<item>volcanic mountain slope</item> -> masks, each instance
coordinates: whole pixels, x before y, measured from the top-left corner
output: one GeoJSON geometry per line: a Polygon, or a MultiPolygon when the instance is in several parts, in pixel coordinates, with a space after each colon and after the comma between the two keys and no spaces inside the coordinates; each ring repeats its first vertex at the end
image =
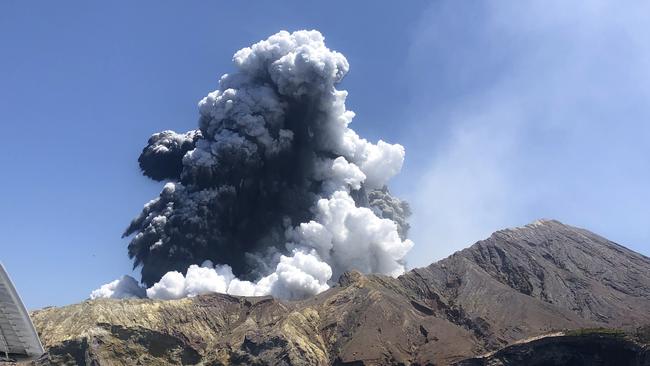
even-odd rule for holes
{"type": "Polygon", "coordinates": [[[524,227],[499,231],[489,238],[432,265],[411,271],[398,278],[349,272],[342,276],[337,286],[308,300],[287,302],[268,297],[244,298],[215,294],[180,300],[95,300],[60,308],[48,308],[32,313],[34,323],[48,352],[35,364],[44,365],[76,364],[81,365],[172,365],[187,364],[216,365],[235,364],[258,365],[321,365],[448,364],[492,351],[526,338],[559,330],[592,327],[629,328],[650,322],[650,259],[587,231],[552,221],[539,221],[524,227]]]}
{"type": "Polygon", "coordinates": [[[553,220],[544,220],[519,228],[498,231],[488,238],[427,267],[413,270],[399,279],[415,291],[427,288],[433,293],[462,308],[469,317],[482,319],[489,325],[497,340],[506,343],[544,331],[566,327],[567,321],[601,326],[630,327],[650,321],[650,259],[588,231],[572,227],[553,220]]]}

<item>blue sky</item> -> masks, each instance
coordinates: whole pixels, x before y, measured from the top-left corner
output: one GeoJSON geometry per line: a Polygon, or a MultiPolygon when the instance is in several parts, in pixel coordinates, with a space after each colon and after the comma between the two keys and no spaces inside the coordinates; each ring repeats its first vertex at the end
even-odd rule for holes
{"type": "Polygon", "coordinates": [[[591,230],[650,256],[650,31],[644,26],[649,6],[642,3],[560,2],[433,2],[371,3],[332,1],[315,5],[302,2],[137,2],[67,3],[8,1],[0,3],[0,121],[3,137],[0,160],[6,172],[0,184],[0,260],[5,264],[29,308],[78,302],[100,285],[131,271],[122,232],[144,203],[158,194],[161,185],[140,176],[136,160],[149,135],[162,129],[188,130],[196,127],[198,100],[217,87],[218,76],[233,69],[230,62],[233,52],[280,30],[319,29],[330,47],[345,54],[352,68],[341,87],[349,91],[348,108],[357,112],[352,128],[368,139],[403,143],[408,154],[403,173],[393,181],[392,190],[413,203],[412,236],[416,244],[409,258],[411,267],[426,265],[472,243],[501,228],[522,225],[541,217],[553,218],[591,230]]]}

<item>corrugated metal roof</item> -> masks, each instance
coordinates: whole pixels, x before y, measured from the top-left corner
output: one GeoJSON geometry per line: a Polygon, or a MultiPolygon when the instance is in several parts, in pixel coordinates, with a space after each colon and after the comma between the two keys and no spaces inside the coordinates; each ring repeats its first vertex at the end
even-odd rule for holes
{"type": "Polygon", "coordinates": [[[24,359],[27,358],[35,358],[43,354],[44,351],[36,331],[22,302],[15,288],[2,264],[0,262],[0,361],[7,353],[10,358],[24,359]]]}

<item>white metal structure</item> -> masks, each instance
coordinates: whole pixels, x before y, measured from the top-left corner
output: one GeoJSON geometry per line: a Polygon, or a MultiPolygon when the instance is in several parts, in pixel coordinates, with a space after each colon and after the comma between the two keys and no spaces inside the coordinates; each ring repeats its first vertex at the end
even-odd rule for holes
{"type": "Polygon", "coordinates": [[[4,359],[23,360],[37,358],[42,355],[44,351],[41,343],[27,311],[7,273],[0,262],[0,361],[4,359]]]}

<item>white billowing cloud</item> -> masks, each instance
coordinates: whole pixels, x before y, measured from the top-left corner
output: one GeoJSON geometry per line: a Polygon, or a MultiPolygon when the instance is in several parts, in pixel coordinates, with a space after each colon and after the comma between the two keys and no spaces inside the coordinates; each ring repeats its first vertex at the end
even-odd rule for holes
{"type": "Polygon", "coordinates": [[[203,294],[216,292],[221,293],[228,293],[228,289],[230,284],[235,277],[230,266],[224,265],[215,266],[209,261],[205,261],[201,266],[195,265],[191,265],[187,270],[186,275],[176,271],[167,272],[160,281],[146,290],[147,297],[155,299],[177,299],[187,297],[192,297],[203,294]]]}
{"type": "Polygon", "coordinates": [[[228,285],[227,293],[231,295],[240,296],[257,296],[266,294],[258,291],[256,284],[249,281],[244,281],[234,278],[228,285]]]}
{"type": "Polygon", "coordinates": [[[315,219],[307,223],[303,223],[294,229],[291,236],[294,241],[293,245],[313,248],[319,256],[332,266],[335,277],[347,270],[354,269],[367,273],[381,273],[397,277],[405,272],[404,258],[414,243],[408,239],[402,240],[398,235],[397,226],[393,220],[378,218],[371,209],[364,207],[357,207],[354,201],[347,191],[337,191],[328,199],[323,198],[318,201],[315,210],[315,219]]]}
{"type": "Polygon", "coordinates": [[[366,175],[360,170],[358,166],[353,163],[349,163],[344,157],[340,156],[335,159],[325,159],[317,163],[315,175],[316,179],[323,181],[323,192],[330,193],[340,190],[345,190],[352,189],[357,190],[361,188],[361,184],[365,181],[366,175]]]}
{"type": "Polygon", "coordinates": [[[145,288],[141,287],[137,281],[132,276],[125,275],[118,279],[103,285],[99,288],[91,292],[90,299],[107,298],[119,299],[138,298],[142,298],[146,297],[145,288]]]}
{"type": "Polygon", "coordinates": [[[388,180],[397,174],[401,169],[404,161],[405,151],[402,145],[396,144],[388,144],[380,139],[377,145],[367,144],[364,153],[364,157],[361,162],[360,168],[367,176],[365,183],[366,187],[373,189],[380,188],[386,184],[388,180]]]}
{"type": "MultiPolygon", "coordinates": [[[[148,289],[147,290],[147,297],[157,299],[163,299],[165,300],[182,298],[187,296],[185,277],[183,274],[177,271],[170,271],[165,274],[158,283],[148,289]]],[[[198,267],[193,265],[188,268],[188,273],[198,267]]]]}
{"type": "Polygon", "coordinates": [[[330,287],[326,282],[332,277],[332,270],[328,264],[320,260],[318,256],[313,252],[307,253],[299,250],[295,250],[292,256],[282,256],[274,273],[258,281],[256,290],[262,293],[269,294],[282,298],[295,299],[299,299],[314,295],[326,290],[330,287]]]}
{"type": "MultiPolygon", "coordinates": [[[[200,267],[194,265],[189,267],[185,277],[185,284],[184,288],[185,296],[189,297],[193,297],[197,295],[214,292],[226,293],[229,284],[235,276],[234,276],[230,267],[226,265],[222,265],[213,267],[211,261],[207,261],[200,267]]],[[[150,295],[148,291],[149,297],[155,297],[150,295]]]]}
{"type": "Polygon", "coordinates": [[[309,253],[295,250],[291,256],[281,256],[274,273],[264,277],[256,282],[244,281],[238,279],[234,276],[230,267],[226,265],[213,266],[210,261],[204,262],[201,267],[193,264],[189,267],[185,276],[179,272],[175,271],[166,273],[159,282],[146,290],[147,297],[154,299],[170,300],[210,293],[223,293],[241,296],[256,296],[271,295],[283,298],[299,299],[314,295],[329,288],[327,282],[331,277],[332,271],[328,264],[320,260],[314,252],[309,253]]]}
{"type": "Polygon", "coordinates": [[[399,144],[390,144],[380,140],[376,145],[361,137],[353,130],[348,127],[354,116],[354,112],[345,109],[345,99],[348,93],[344,91],[335,91],[331,96],[332,101],[327,116],[328,120],[323,123],[327,132],[323,143],[327,143],[328,147],[340,154],[351,158],[351,163],[356,164],[366,177],[364,184],[367,188],[372,189],[380,188],[384,185],[400,171],[404,161],[405,151],[403,146],[399,144]]]}

